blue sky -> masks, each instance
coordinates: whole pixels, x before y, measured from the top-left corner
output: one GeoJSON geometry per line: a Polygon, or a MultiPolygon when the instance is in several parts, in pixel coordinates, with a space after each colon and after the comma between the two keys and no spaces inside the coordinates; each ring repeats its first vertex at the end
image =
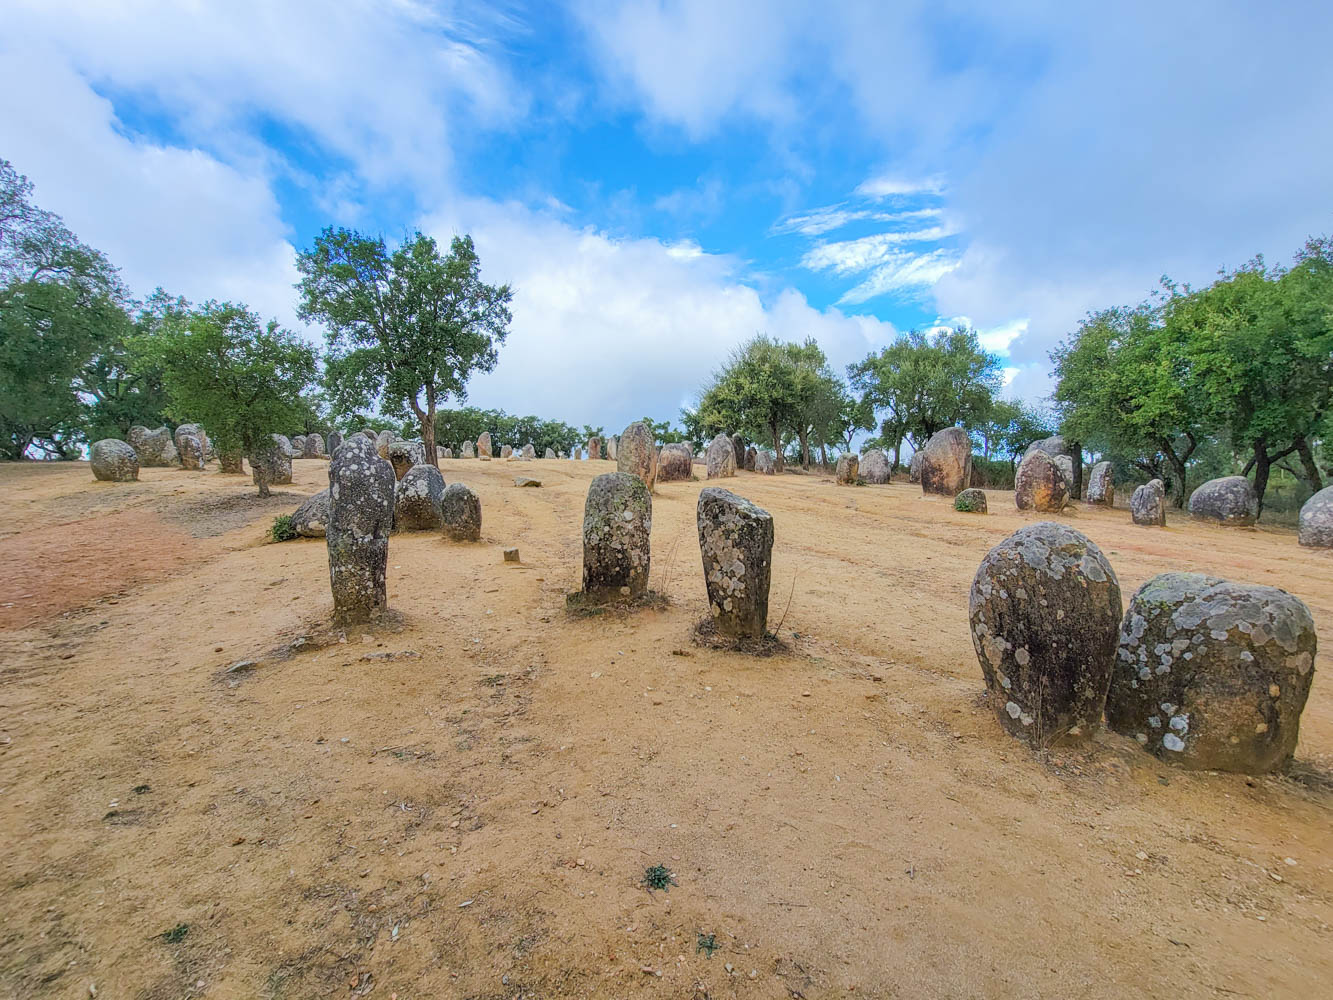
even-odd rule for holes
{"type": "Polygon", "coordinates": [[[0,44],[0,153],[36,183],[38,200],[112,257],[139,294],[159,285],[192,298],[237,298],[319,340],[295,319],[293,254],[327,223],[398,235],[418,227],[441,237],[472,232],[488,279],[515,285],[514,328],[497,372],[474,381],[471,402],[614,428],[642,415],[673,416],[732,347],[756,332],[818,339],[839,368],[912,328],[967,321],[1006,359],[1011,394],[1037,401],[1049,391],[1046,353],[1088,310],[1142,299],[1162,274],[1197,284],[1259,252],[1286,260],[1308,234],[1333,231],[1332,6],[1318,3],[1014,4],[724,2],[477,4],[392,0],[195,2],[10,0],[0,44]]]}

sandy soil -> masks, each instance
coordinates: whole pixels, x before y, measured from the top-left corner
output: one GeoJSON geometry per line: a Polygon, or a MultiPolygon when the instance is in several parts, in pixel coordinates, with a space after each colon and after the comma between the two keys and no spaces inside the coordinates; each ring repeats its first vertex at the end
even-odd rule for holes
{"type": "Polygon", "coordinates": [[[1174,771],[1107,733],[1087,750],[1036,756],[1003,735],[988,713],[966,623],[967,588],[985,550],[1027,520],[1004,493],[990,494],[991,516],[962,515],[908,485],[839,489],[828,477],[740,477],[730,485],[776,515],[772,613],[790,652],[762,660],[692,645],[691,630],[707,611],[693,519],[699,482],[660,485],[654,504],[652,585],[671,599],[664,609],[589,618],[567,616],[563,597],[580,582],[580,513],[589,479],[612,463],[453,461],[442,470],[478,489],[484,504],[484,542],[459,546],[428,534],[393,538],[389,590],[400,625],[332,634],[324,542],[264,543],[267,524],[326,483],[324,461],[297,461],[295,485],[265,504],[242,477],[145,469],[140,484],[94,484],[85,465],[0,467],[6,522],[0,530],[0,997],[172,998],[445,997],[1315,997],[1333,980],[1333,554],[1299,549],[1292,533],[1213,529],[1176,520],[1165,531],[1135,528],[1124,511],[1075,510],[1066,517],[1108,552],[1125,594],[1154,573],[1185,568],[1285,587],[1315,612],[1322,648],[1293,772],[1266,779],[1174,771]],[[676,875],[669,893],[641,887],[644,868],[661,863],[676,875]],[[542,476],[543,489],[514,489],[515,471],[542,476]],[[520,546],[522,564],[502,563],[504,545],[520,546]]]}

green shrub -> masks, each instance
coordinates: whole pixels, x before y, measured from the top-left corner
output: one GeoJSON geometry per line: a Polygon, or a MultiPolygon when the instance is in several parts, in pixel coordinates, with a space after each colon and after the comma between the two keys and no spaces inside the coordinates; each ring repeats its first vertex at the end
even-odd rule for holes
{"type": "Polygon", "coordinates": [[[955,510],[962,512],[973,512],[979,509],[979,505],[973,502],[972,498],[965,495],[965,493],[961,493],[955,498],[954,505],[955,510]]]}
{"type": "Polygon", "coordinates": [[[292,515],[283,515],[276,517],[269,532],[273,542],[280,542],[294,539],[299,536],[292,526],[293,519],[292,515]]]}

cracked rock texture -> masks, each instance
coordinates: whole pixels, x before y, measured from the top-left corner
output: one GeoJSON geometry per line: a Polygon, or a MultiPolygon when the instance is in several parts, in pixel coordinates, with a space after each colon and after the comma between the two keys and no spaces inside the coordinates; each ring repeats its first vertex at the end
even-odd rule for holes
{"type": "Polygon", "coordinates": [[[1160,479],[1154,479],[1136,488],[1130,499],[1129,504],[1133,523],[1143,526],[1166,526],[1166,502],[1164,485],[1160,479]]]}
{"type": "Polygon", "coordinates": [[[446,487],[444,477],[435,466],[423,463],[412,466],[399,480],[395,488],[395,504],[394,527],[400,531],[435,530],[442,526],[442,497],[446,487]]]}
{"type": "Polygon", "coordinates": [[[424,445],[418,441],[396,441],[389,444],[383,454],[392,466],[396,479],[400,480],[407,474],[409,470],[418,465],[427,464],[424,445]]]}
{"type": "Polygon", "coordinates": [[[708,445],[705,453],[706,475],[707,479],[735,477],[737,469],[735,448],[729,436],[719,433],[708,445]]]}
{"type": "Polygon", "coordinates": [[[303,537],[325,537],[331,509],[329,489],[325,489],[305,500],[292,515],[291,529],[303,537]]]}
{"type": "Polygon", "coordinates": [[[761,639],[766,633],[774,526],[771,514],[744,498],[718,487],[707,487],[700,491],[697,512],[699,540],[710,607],[719,634],[736,638],[761,639]]]}
{"type": "Polygon", "coordinates": [[[663,446],[658,457],[657,480],[661,482],[686,481],[691,480],[693,458],[690,446],[684,443],[676,443],[663,446]]]}
{"type": "Polygon", "coordinates": [[[1139,742],[1149,752],[1167,762],[1191,769],[1220,770],[1257,774],[1279,769],[1292,755],[1297,744],[1300,718],[1313,678],[1317,639],[1310,611],[1301,600],[1277,588],[1228,582],[1205,574],[1172,572],[1153,577],[1134,593],[1122,623],[1106,709],[1108,727],[1139,742]]]}
{"type": "Polygon", "coordinates": [[[1121,619],[1121,594],[1116,574],[1097,546],[1076,530],[1054,522],[1042,522],[1019,529],[984,556],[970,591],[970,632],[988,689],[990,704],[1005,731],[1035,746],[1090,740],[1101,721],[1121,619]]]}
{"type": "Polygon", "coordinates": [[[882,449],[871,449],[862,455],[860,461],[860,474],[868,484],[879,485],[888,483],[891,479],[891,466],[888,456],[882,449]]]}
{"type": "Polygon", "coordinates": [[[1091,504],[1110,507],[1114,505],[1115,492],[1114,487],[1112,464],[1108,461],[1103,461],[1094,465],[1089,474],[1085,495],[1085,501],[1091,504]]]}
{"type": "Polygon", "coordinates": [[[1198,487],[1189,498],[1188,507],[1191,519],[1209,521],[1226,526],[1252,526],[1258,518],[1258,498],[1250,481],[1245,476],[1230,476],[1211,480],[1198,487]]]}
{"type": "MultiPolygon", "coordinates": [[[[618,471],[636,476],[643,481],[651,493],[658,477],[658,454],[653,432],[642,422],[634,422],[625,429],[614,448],[618,471]]],[[[688,479],[688,464],[686,468],[688,479]]]]}
{"type": "Polygon", "coordinates": [[[592,481],[587,495],[583,524],[583,593],[595,603],[636,598],[646,592],[650,565],[650,535],[652,519],[652,499],[647,486],[639,477],[623,471],[598,476],[592,481]]]}
{"type": "Polygon", "coordinates": [[[1329,486],[1310,497],[1302,507],[1299,515],[1298,540],[1300,545],[1311,547],[1333,548],[1333,486],[1329,486]]]}
{"type": "Polygon", "coordinates": [[[455,541],[479,541],[481,536],[482,513],[480,500],[477,494],[462,482],[450,484],[441,495],[441,508],[442,530],[445,537],[455,541]]]}
{"type": "Polygon", "coordinates": [[[93,444],[90,450],[90,466],[96,480],[115,482],[137,481],[139,474],[139,459],[133,447],[126,442],[116,439],[103,439],[93,444]]]}
{"type": "Polygon", "coordinates": [[[943,495],[952,499],[962,490],[971,486],[972,449],[970,439],[966,431],[958,427],[949,427],[936,432],[922,449],[919,476],[924,493],[943,495]]]}
{"type": "Polygon", "coordinates": [[[342,623],[366,622],[386,608],[386,572],[389,538],[393,523],[396,480],[392,466],[380,457],[375,446],[365,439],[353,439],[345,443],[329,466],[330,498],[330,516],[326,531],[335,620],[342,623]]]}

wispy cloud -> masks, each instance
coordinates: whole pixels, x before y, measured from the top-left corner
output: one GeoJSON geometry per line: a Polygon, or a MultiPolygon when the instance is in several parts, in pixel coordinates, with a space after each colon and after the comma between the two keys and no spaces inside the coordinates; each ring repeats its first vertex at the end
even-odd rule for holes
{"type": "Polygon", "coordinates": [[[820,243],[806,253],[801,264],[810,270],[821,271],[829,270],[841,276],[861,273],[900,256],[901,252],[897,248],[905,244],[936,242],[953,234],[950,230],[938,226],[922,230],[899,232],[887,232],[850,240],[820,243]]]}
{"type": "Polygon", "coordinates": [[[944,177],[937,175],[914,179],[890,174],[886,174],[869,178],[856,188],[855,193],[861,197],[879,199],[897,196],[941,195],[945,189],[944,177]]]}
{"type": "Polygon", "coordinates": [[[958,266],[960,254],[956,251],[942,248],[924,253],[897,250],[889,252],[880,264],[875,265],[866,279],[843,295],[839,301],[839,305],[860,304],[882,295],[915,295],[929,288],[958,266]]]}
{"type": "Polygon", "coordinates": [[[854,222],[865,221],[906,224],[940,218],[943,209],[932,207],[897,212],[863,208],[849,208],[844,205],[835,205],[811,210],[805,213],[788,216],[774,225],[771,230],[774,234],[797,233],[808,236],[818,236],[844,227],[854,222]]]}

